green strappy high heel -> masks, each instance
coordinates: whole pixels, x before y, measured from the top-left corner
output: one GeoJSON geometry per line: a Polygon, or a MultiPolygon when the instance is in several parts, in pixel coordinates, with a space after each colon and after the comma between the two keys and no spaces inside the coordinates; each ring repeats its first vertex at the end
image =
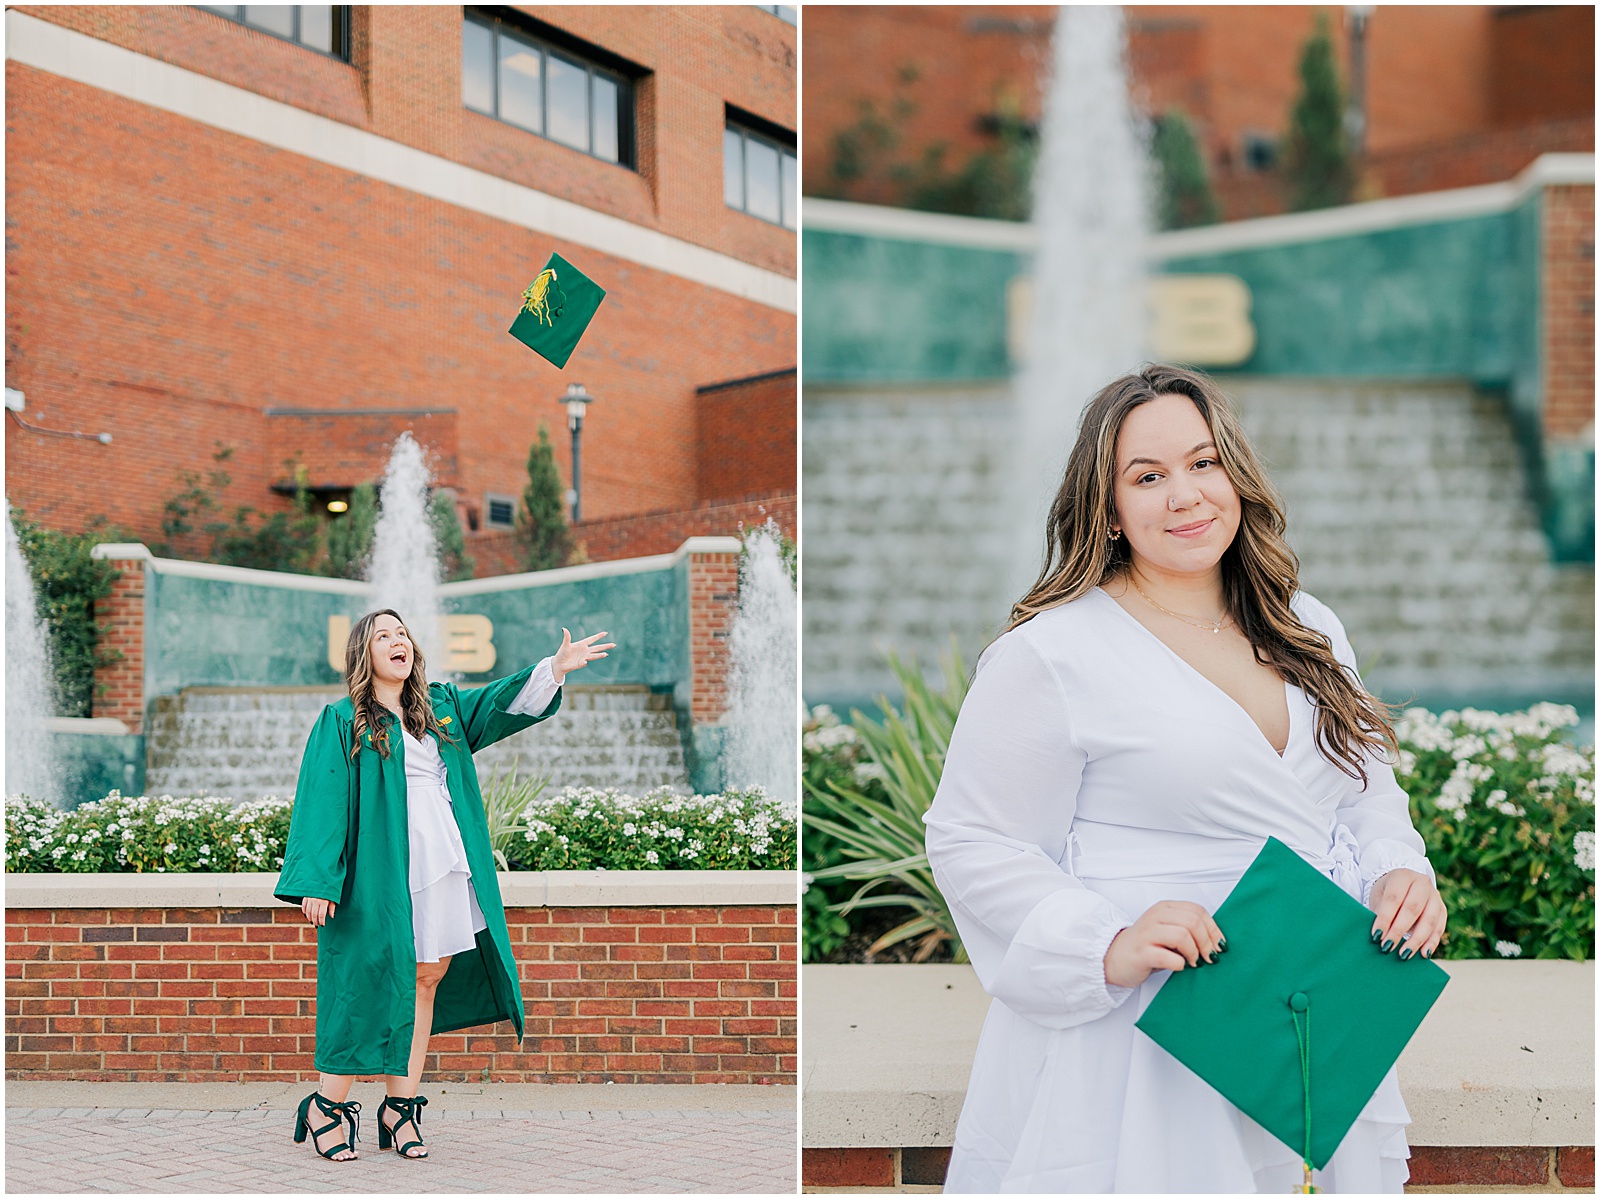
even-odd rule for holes
{"type": "Polygon", "coordinates": [[[424,1146],[420,1136],[420,1109],[428,1104],[428,1100],[421,1096],[405,1098],[387,1096],[378,1110],[378,1133],[380,1150],[389,1149],[392,1141],[400,1156],[415,1160],[426,1158],[428,1154],[425,1147],[421,1153],[408,1153],[410,1149],[424,1146]],[[418,1138],[400,1145],[396,1136],[400,1126],[411,1121],[418,1138]],[[396,1111],[398,1117],[392,1127],[385,1124],[383,1113],[386,1107],[396,1111]]]}
{"type": "Polygon", "coordinates": [[[346,1159],[337,1159],[335,1155],[347,1150],[355,1154],[354,1145],[359,1139],[359,1121],[360,1103],[353,1101],[334,1103],[316,1091],[302,1101],[298,1111],[294,1135],[294,1143],[302,1143],[310,1132],[314,1150],[329,1160],[357,1160],[356,1156],[346,1159]],[[318,1147],[316,1139],[338,1127],[343,1123],[349,1123],[350,1138],[326,1149],[318,1147]],[[310,1107],[314,1101],[322,1115],[331,1117],[331,1122],[313,1130],[309,1123],[310,1107]]]}

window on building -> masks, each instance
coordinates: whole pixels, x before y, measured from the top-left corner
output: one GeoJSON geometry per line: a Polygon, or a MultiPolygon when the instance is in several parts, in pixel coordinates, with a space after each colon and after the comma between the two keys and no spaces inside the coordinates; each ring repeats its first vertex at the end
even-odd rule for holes
{"type": "Polygon", "coordinates": [[[724,131],[724,196],[728,206],[765,220],[793,229],[797,227],[798,202],[796,146],[793,134],[749,114],[735,114],[730,108],[724,131]]]}
{"type": "Polygon", "coordinates": [[[510,529],[515,527],[516,500],[513,496],[486,494],[485,499],[486,524],[488,528],[510,529]]]}
{"type": "Polygon", "coordinates": [[[564,45],[534,29],[483,13],[469,12],[464,21],[462,48],[463,103],[468,107],[609,162],[633,168],[633,81],[618,61],[608,62],[570,40],[564,45]]]}
{"type": "Polygon", "coordinates": [[[1278,164],[1278,144],[1276,139],[1268,134],[1253,132],[1245,132],[1242,136],[1242,159],[1249,170],[1261,172],[1270,171],[1278,164]]]}
{"type": "Polygon", "coordinates": [[[772,14],[792,25],[797,25],[797,8],[793,6],[765,5],[756,5],[755,7],[772,14]]]}
{"type": "Polygon", "coordinates": [[[347,61],[349,57],[349,6],[271,6],[249,5],[199,5],[204,9],[272,35],[347,61]]]}

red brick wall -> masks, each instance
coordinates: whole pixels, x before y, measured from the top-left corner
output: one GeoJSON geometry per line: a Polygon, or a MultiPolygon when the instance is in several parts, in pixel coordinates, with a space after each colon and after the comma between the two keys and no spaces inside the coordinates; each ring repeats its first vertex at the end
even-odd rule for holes
{"type": "Polygon", "coordinates": [[[268,467],[274,480],[293,481],[284,463],[292,459],[306,468],[311,486],[348,487],[382,478],[396,438],[408,430],[425,451],[436,486],[458,486],[459,468],[457,444],[459,413],[450,410],[370,411],[333,412],[297,408],[268,411],[263,425],[270,444],[268,467]]]}
{"type": "Polygon", "coordinates": [[[1546,438],[1567,439],[1593,432],[1595,397],[1595,225],[1594,188],[1592,184],[1554,186],[1543,190],[1544,428],[1546,438]]]}
{"type": "Polygon", "coordinates": [[[1495,6],[1490,69],[1490,105],[1493,120],[1504,123],[1534,121],[1556,117],[1593,116],[1595,104],[1595,11],[1592,4],[1537,6],[1495,6]]]}
{"type": "MultiPolygon", "coordinates": [[[[1593,1192],[1593,1147],[1454,1147],[1411,1146],[1409,1186],[1497,1186],[1552,1189],[1583,1188],[1593,1192]]],[[[859,1187],[943,1186],[951,1151],[946,1147],[902,1148],[804,1148],[802,1155],[802,1186],[820,1191],[859,1187]]]]}
{"type": "Polygon", "coordinates": [[[791,370],[772,376],[701,388],[698,394],[698,497],[702,502],[794,490],[797,473],[797,371],[791,370]]]}
{"type": "Polygon", "coordinates": [[[722,130],[727,102],[790,129],[797,127],[796,29],[753,6],[514,6],[540,20],[615,53],[654,73],[650,172],[627,171],[464,108],[461,96],[461,8],[441,5],[356,5],[352,15],[352,61],[346,64],[191,6],[22,6],[19,11],[238,87],[793,276],[796,260],[794,234],[726,207],[722,195],[722,130]]]}
{"type": "MultiPolygon", "coordinates": [[[[559,430],[565,382],[581,380],[598,399],[586,423],[585,507],[596,517],[688,507],[696,503],[696,386],[791,366],[796,358],[795,316],[241,138],[8,60],[6,385],[26,392],[29,424],[114,434],[110,445],[13,430],[6,440],[6,492],[48,526],[75,530],[100,513],[146,541],[159,540],[162,509],[184,470],[206,470],[217,442],[234,446],[226,504],[284,511],[290,501],[267,490],[284,472],[276,408],[456,409],[455,434],[444,437],[463,502],[481,507],[485,493],[521,494],[540,420],[559,430]],[[563,376],[506,334],[520,293],[552,250],[577,263],[611,293],[563,376]]],[[[343,64],[190,7],[84,8],[28,8],[29,13],[150,54],[793,276],[795,234],[726,208],[721,196],[721,125],[724,100],[794,125],[793,28],[753,7],[538,10],[541,17],[654,68],[654,181],[465,110],[459,100],[460,10],[426,6],[357,8],[356,64],[343,64]]],[[[367,433],[336,434],[325,468],[351,472],[374,458],[367,433]]]]}
{"type": "Polygon", "coordinates": [[[729,554],[691,554],[689,576],[691,687],[690,719],[697,725],[721,721],[726,706],[729,632],[737,608],[738,588],[737,556],[729,554]]]}
{"type": "MultiPolygon", "coordinates": [[[[508,1023],[434,1037],[425,1070],[428,1080],[521,1082],[794,1083],[796,1074],[796,925],[792,905],[711,908],[510,908],[506,912],[526,1005],[525,1039],[520,1053],[508,1023]]],[[[272,1081],[314,1078],[315,932],[296,909],[7,909],[6,1078],[153,1081],[272,1081]]]]}
{"type": "MultiPolygon", "coordinates": [[[[1593,8],[1509,9],[1465,5],[1379,6],[1369,20],[1367,48],[1367,149],[1380,158],[1370,194],[1396,195],[1508,178],[1543,150],[1593,150],[1593,8]],[[1555,140],[1524,153],[1488,135],[1509,126],[1530,126],[1521,141],[1555,140]],[[1420,154],[1431,161],[1408,171],[1404,166],[1420,154]]],[[[1053,9],[1040,6],[823,6],[808,10],[804,26],[806,115],[803,166],[807,194],[837,194],[830,172],[836,134],[859,121],[863,99],[887,117],[898,94],[916,106],[888,157],[914,165],[934,143],[947,146],[947,166],[958,166],[986,144],[978,119],[1009,108],[1032,120],[1041,111],[1041,64],[1047,64],[1053,9]],[[896,86],[902,68],[916,72],[917,83],[896,86]]],[[[1285,132],[1300,85],[1297,64],[1319,9],[1291,5],[1217,6],[1144,5],[1128,9],[1129,59],[1139,102],[1150,113],[1181,107],[1196,128],[1226,220],[1283,212],[1279,180],[1247,168],[1241,158],[1246,134],[1277,138],[1285,132]]],[[[846,191],[844,198],[881,203],[904,202],[903,188],[880,169],[867,185],[846,191]]],[[[1348,80],[1345,8],[1325,7],[1344,79],[1348,80]]]]}
{"type": "MultiPolygon", "coordinates": [[[[693,508],[583,521],[572,528],[575,540],[583,547],[587,560],[599,562],[674,552],[687,538],[697,536],[738,535],[740,528],[760,524],[771,516],[787,536],[796,536],[797,499],[791,482],[788,489],[733,501],[703,503],[693,508]]],[[[512,530],[480,534],[468,546],[474,557],[475,578],[522,572],[525,567],[521,549],[512,530]]]]}
{"type": "Polygon", "coordinates": [[[95,693],[92,703],[93,716],[120,719],[126,723],[131,733],[141,734],[144,711],[144,626],[145,564],[143,560],[113,560],[112,565],[119,570],[110,597],[95,603],[95,621],[106,628],[100,643],[103,647],[120,655],[113,663],[95,670],[95,693]]]}

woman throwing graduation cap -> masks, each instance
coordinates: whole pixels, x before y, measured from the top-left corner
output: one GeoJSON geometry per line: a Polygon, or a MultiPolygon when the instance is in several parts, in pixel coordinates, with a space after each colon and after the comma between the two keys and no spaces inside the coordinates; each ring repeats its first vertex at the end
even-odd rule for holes
{"type": "Polygon", "coordinates": [[[360,1105],[347,1099],[355,1075],[384,1075],[387,1095],[378,1112],[380,1149],[393,1145],[403,1157],[424,1158],[419,1111],[428,1101],[416,1094],[430,1034],[508,1020],[522,1037],[523,1004],[505,920],[472,753],[556,713],[565,675],[607,654],[602,632],[575,642],[564,629],[561,648],[537,665],[475,690],[426,681],[423,656],[395,611],[384,609],[361,617],[351,630],[346,656],[347,697],[325,707],[311,733],[302,764],[277,898],[299,905],[318,932],[315,1067],[322,1072],[319,1089],[301,1103],[294,1132],[297,1143],[310,1134],[317,1152],[333,1160],[353,1160],[360,1105]]]}
{"type": "MultiPolygon", "coordinates": [[[[937,796],[926,817],[929,858],[980,980],[992,997],[954,1144],[946,1190],[969,1192],[1288,1192],[1304,1178],[1299,1153],[1275,1139],[1133,1026],[1168,973],[1216,962],[1227,944],[1212,915],[1270,836],[1283,842],[1371,910],[1382,951],[1431,957],[1447,917],[1407,805],[1384,754],[1395,745],[1384,707],[1359,684],[1353,651],[1336,616],[1299,587],[1280,505],[1225,398],[1204,375],[1155,365],[1107,385],[1089,404],[1049,519],[1045,570],[981,659],[952,737],[937,796]]],[[[1314,1183],[1326,1191],[1399,1193],[1408,1176],[1407,1114],[1392,1067],[1314,1183]]]]}

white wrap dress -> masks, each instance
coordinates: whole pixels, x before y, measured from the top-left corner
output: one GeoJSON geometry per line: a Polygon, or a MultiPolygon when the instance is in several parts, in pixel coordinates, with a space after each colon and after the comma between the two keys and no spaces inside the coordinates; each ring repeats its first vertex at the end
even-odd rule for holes
{"type": "MultiPolygon", "coordinates": [[[[926,817],[928,855],[980,981],[992,997],[957,1130],[945,1190],[952,1192],[1287,1192],[1304,1178],[1299,1158],[1133,1026],[1171,971],[1157,971],[1136,989],[1107,984],[1102,961],[1112,938],[1158,900],[1189,900],[1215,912],[1270,835],[1277,837],[1363,903],[1380,875],[1401,866],[1434,876],[1390,766],[1369,755],[1366,789],[1323,758],[1315,743],[1313,705],[1299,688],[1286,683],[1291,732],[1281,758],[1243,709],[1098,588],[999,637],[983,654],[953,734],[936,799],[926,817]]],[[[1314,1185],[1331,1192],[1400,1193],[1409,1174],[1405,1127],[1410,1121],[1392,1068],[1314,1185]]],[[[1315,598],[1300,592],[1292,604],[1303,623],[1329,636],[1338,660],[1354,671],[1355,657],[1337,617],[1315,598]]]]}
{"type": "MultiPolygon", "coordinates": [[[[473,889],[469,864],[447,785],[447,769],[432,735],[416,738],[402,727],[407,794],[409,874],[416,962],[433,962],[476,947],[476,934],[488,926],[473,889]]],[[[507,710],[514,714],[535,715],[545,710],[559,689],[554,679],[551,658],[541,661],[507,710]]]]}

